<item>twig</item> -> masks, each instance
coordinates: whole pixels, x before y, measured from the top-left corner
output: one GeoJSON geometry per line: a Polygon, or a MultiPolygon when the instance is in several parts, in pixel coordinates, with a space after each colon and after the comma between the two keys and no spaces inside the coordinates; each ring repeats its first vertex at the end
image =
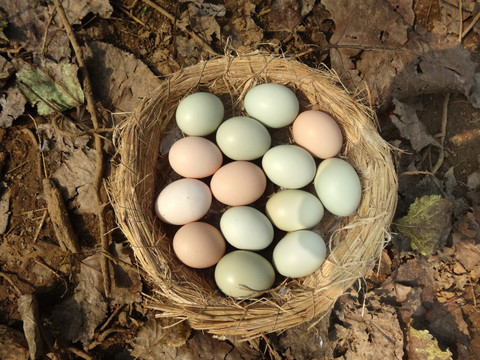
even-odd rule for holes
{"type": "MultiPolygon", "coordinates": [[[[55,6],[64,26],[65,30],[74,50],[78,64],[84,79],[84,91],[87,103],[86,107],[91,116],[94,130],[99,130],[99,123],[89,75],[86,66],[81,49],[66,15],[65,11],[59,0],[54,0],[55,6]]],[[[94,133],[94,143],[96,151],[96,166],[93,184],[95,191],[95,199],[99,206],[97,212],[101,244],[103,251],[108,253],[108,239],[105,235],[105,221],[103,212],[104,208],[101,201],[101,189],[103,174],[104,162],[102,148],[102,139],[99,134],[94,133]]],[[[101,266],[103,277],[106,298],[110,297],[111,285],[110,275],[107,257],[102,256],[101,266]]]]}
{"type": "Polygon", "coordinates": [[[57,121],[59,117],[60,116],[56,116],[56,117],[52,119],[52,125],[55,131],[59,133],[60,135],[68,137],[74,138],[86,135],[99,134],[103,132],[112,132],[115,130],[112,128],[107,128],[91,129],[83,131],[76,132],[72,132],[65,130],[61,129],[58,125],[57,121]]]}
{"type": "Polygon", "coordinates": [[[10,277],[10,276],[2,271],[0,271],[0,276],[4,278],[14,289],[17,293],[18,295],[22,295],[23,294],[21,290],[19,289],[15,283],[10,277]]]}
{"type": "Polygon", "coordinates": [[[440,147],[441,145],[439,157],[437,161],[432,170],[432,174],[435,174],[441,166],[443,162],[445,154],[444,153],[444,142],[446,134],[446,130],[448,115],[448,106],[450,95],[450,93],[447,93],[444,100],[443,104],[442,121],[442,129],[440,135],[440,147]]]}
{"type": "Polygon", "coordinates": [[[146,27],[146,24],[135,16],[128,11],[127,9],[120,5],[119,8],[121,11],[133,20],[144,27],[146,27]]]}
{"type": "Polygon", "coordinates": [[[58,274],[57,270],[53,269],[50,265],[46,264],[40,257],[36,257],[34,260],[37,264],[45,268],[52,273],[61,280],[64,284],[65,288],[64,292],[61,296],[62,299],[68,291],[68,284],[66,280],[61,276],[58,274]]]}
{"type": "Polygon", "coordinates": [[[118,305],[117,307],[114,311],[105,322],[99,329],[100,332],[104,331],[105,329],[110,323],[118,314],[125,306],[125,304],[120,304],[122,305],[118,305]]]}
{"type": "Polygon", "coordinates": [[[214,51],[208,43],[197,34],[193,31],[188,30],[185,25],[180,25],[176,20],[174,16],[157,4],[152,1],[148,0],[143,0],[141,1],[150,6],[159,12],[164,16],[171,21],[174,26],[186,33],[196,40],[196,41],[200,43],[205,47],[207,51],[214,55],[219,55],[215,50],[214,51]]]}
{"type": "Polygon", "coordinates": [[[462,34],[462,39],[464,38],[475,25],[479,20],[480,18],[480,10],[475,16],[474,18],[464,30],[462,34]]]}
{"type": "Polygon", "coordinates": [[[94,358],[81,350],[73,347],[70,347],[66,349],[73,354],[86,360],[94,360],[94,358]]]}
{"type": "Polygon", "coordinates": [[[55,10],[53,10],[53,11],[49,18],[46,26],[44,35],[43,40],[41,51],[41,54],[45,54],[45,50],[47,38],[48,32],[50,26],[52,21],[55,14],[55,10]]]}
{"type": "Polygon", "coordinates": [[[47,214],[47,210],[44,210],[42,217],[36,232],[33,238],[33,243],[36,243],[37,240],[40,232],[42,228],[46,218],[47,214]]]}
{"type": "Polygon", "coordinates": [[[462,0],[459,0],[459,7],[458,5],[459,11],[459,29],[458,40],[461,44],[463,38],[462,33],[463,35],[463,14],[462,10],[463,6],[462,0]]]}

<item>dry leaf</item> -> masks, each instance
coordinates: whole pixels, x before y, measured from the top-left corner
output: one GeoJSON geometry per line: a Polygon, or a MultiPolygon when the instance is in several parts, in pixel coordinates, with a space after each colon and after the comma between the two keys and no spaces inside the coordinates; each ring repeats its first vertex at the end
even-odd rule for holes
{"type": "Polygon", "coordinates": [[[27,343],[24,335],[20,332],[4,325],[0,325],[0,358],[3,360],[29,360],[29,352],[27,348],[27,343]]]}
{"type": "Polygon", "coordinates": [[[24,333],[27,341],[31,359],[37,359],[44,355],[44,346],[43,339],[40,327],[40,318],[37,300],[33,295],[29,294],[20,296],[18,300],[18,311],[21,317],[23,324],[24,333]]]}
{"type": "Polygon", "coordinates": [[[106,108],[115,112],[122,112],[131,113],[140,102],[145,95],[148,94],[159,85],[160,81],[150,70],[147,66],[131,54],[117,48],[110,44],[94,41],[87,44],[85,53],[87,66],[90,76],[94,79],[93,86],[94,95],[97,100],[101,101],[106,108]]]}
{"type": "Polygon", "coordinates": [[[428,145],[441,146],[427,131],[424,124],[419,119],[416,112],[421,109],[421,103],[414,103],[402,102],[397,99],[393,99],[392,101],[395,108],[392,115],[389,116],[391,120],[399,130],[402,137],[410,141],[410,143],[413,149],[418,152],[428,145]]]}
{"type": "Polygon", "coordinates": [[[386,105],[392,97],[402,98],[427,93],[437,93],[447,88],[451,91],[457,91],[469,97],[474,106],[480,107],[480,97],[476,94],[475,65],[468,50],[456,41],[451,42],[439,35],[429,33],[419,28],[414,30],[401,14],[396,12],[387,0],[370,0],[359,2],[350,2],[346,0],[325,0],[321,2],[330,13],[335,23],[335,31],[330,41],[332,48],[330,53],[332,66],[339,74],[346,85],[351,88],[368,86],[375,105],[386,105]]]}
{"type": "Polygon", "coordinates": [[[71,53],[69,40],[64,30],[59,27],[56,22],[49,22],[51,13],[47,7],[40,2],[27,0],[14,0],[0,3],[0,8],[3,8],[7,14],[9,41],[12,46],[22,46],[26,52],[36,54],[43,54],[57,61],[61,59],[68,59],[71,53]]]}
{"type": "Polygon", "coordinates": [[[471,271],[480,265],[480,244],[475,244],[469,241],[459,240],[455,245],[455,251],[454,256],[457,260],[467,271],[471,271]]]}
{"type": "MultiPolygon", "coordinates": [[[[113,12],[113,9],[108,0],[79,0],[73,1],[65,0],[61,0],[62,5],[64,9],[68,19],[71,24],[80,24],[82,19],[90,13],[100,16],[102,18],[109,18],[113,12]]],[[[58,16],[54,19],[58,23],[62,23],[58,16]]]]}
{"type": "Polygon", "coordinates": [[[426,255],[431,254],[443,246],[450,231],[451,227],[451,220],[452,204],[447,200],[438,195],[428,195],[417,199],[411,204],[407,215],[396,221],[396,225],[400,232],[409,238],[411,242],[411,246],[413,250],[418,250],[421,254],[426,255]]]}
{"type": "Polygon", "coordinates": [[[268,30],[279,31],[291,31],[297,26],[301,23],[302,19],[300,12],[300,8],[299,4],[297,0],[274,0],[270,8],[270,11],[267,15],[268,30]]]}
{"type": "Polygon", "coordinates": [[[14,72],[15,70],[13,65],[7,59],[0,55],[0,88],[4,87],[7,81],[14,72]]]}
{"type": "Polygon", "coordinates": [[[10,215],[10,193],[11,193],[9,189],[7,189],[4,194],[0,197],[0,235],[5,233],[6,229],[7,229],[10,215]]]}
{"type": "Polygon", "coordinates": [[[452,360],[452,354],[449,350],[443,351],[439,348],[437,339],[433,338],[433,336],[426,330],[417,330],[410,325],[408,332],[408,344],[407,348],[408,354],[408,358],[412,360],[452,360]]]}
{"type": "Polygon", "coordinates": [[[16,119],[24,113],[26,101],[25,97],[20,90],[16,87],[10,87],[5,93],[0,96],[0,107],[1,111],[0,116],[0,127],[10,127],[15,119],[16,119]]]}

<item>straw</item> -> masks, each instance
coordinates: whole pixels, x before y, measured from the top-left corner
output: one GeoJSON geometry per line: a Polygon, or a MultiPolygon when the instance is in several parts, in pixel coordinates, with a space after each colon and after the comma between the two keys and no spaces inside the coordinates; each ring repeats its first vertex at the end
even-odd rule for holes
{"type": "Polygon", "coordinates": [[[397,195],[397,179],[391,156],[391,148],[378,134],[374,112],[346,91],[335,74],[327,69],[314,69],[290,58],[265,55],[218,57],[183,69],[166,78],[153,93],[148,94],[135,113],[120,126],[115,137],[118,150],[118,160],[110,181],[110,195],[119,226],[130,243],[139,266],[148,274],[147,280],[153,291],[147,305],[156,310],[158,316],[187,319],[193,328],[219,335],[237,335],[247,340],[271,332],[279,332],[305,322],[314,324],[329,312],[340,295],[374,266],[389,238],[389,227],[396,207],[397,195]],[[191,269],[181,264],[172,251],[171,243],[172,231],[157,219],[153,210],[154,201],[162,187],[172,179],[172,172],[169,166],[167,156],[160,151],[163,142],[176,131],[175,110],[182,98],[196,91],[208,91],[219,96],[224,101],[226,117],[243,114],[242,101],[247,91],[254,86],[266,82],[280,83],[293,90],[299,99],[301,110],[323,110],[337,120],[343,132],[345,143],[341,156],[355,168],[360,177],[363,191],[361,203],[355,215],[343,218],[327,216],[322,220],[321,229],[329,249],[328,257],[320,269],[313,274],[299,279],[285,279],[259,298],[251,300],[238,300],[225,296],[216,288],[211,271],[191,269]]]}

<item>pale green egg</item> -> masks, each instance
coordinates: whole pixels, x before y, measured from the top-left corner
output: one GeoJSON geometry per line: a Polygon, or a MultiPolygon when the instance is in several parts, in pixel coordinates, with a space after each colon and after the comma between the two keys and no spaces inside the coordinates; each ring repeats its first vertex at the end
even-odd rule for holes
{"type": "Polygon", "coordinates": [[[362,191],[360,179],[355,170],[349,163],[344,160],[337,158],[331,158],[322,161],[318,167],[314,181],[314,185],[317,195],[325,208],[334,215],[341,216],[347,216],[351,215],[355,212],[359,205],[361,198],[362,191]]]}
{"type": "Polygon", "coordinates": [[[273,251],[273,263],[276,269],[281,275],[294,278],[303,277],[311,274],[319,268],[325,260],[326,254],[326,246],[322,237],[318,234],[309,230],[299,230],[287,234],[278,242],[273,251]]]}
{"type": "Polygon", "coordinates": [[[293,122],[299,111],[299,102],[294,92],[284,85],[273,83],[265,83],[254,87],[247,92],[244,101],[244,105],[245,109],[250,116],[267,126],[273,128],[279,128],[287,126],[293,122]]]}
{"type": "Polygon", "coordinates": [[[176,121],[178,126],[185,134],[193,136],[205,136],[214,132],[218,127],[222,121],[224,116],[224,106],[221,100],[216,95],[206,92],[197,92],[188,96],[181,101],[176,110],[176,121]]]}
{"type": "Polygon", "coordinates": [[[275,279],[275,272],[270,262],[260,255],[251,251],[241,250],[237,250],[227,254],[219,260],[215,268],[214,276],[217,285],[224,294],[230,296],[237,298],[257,297],[262,292],[271,288],[275,279]]]}
{"type": "Polygon", "coordinates": [[[226,156],[234,160],[252,160],[257,159],[264,155],[266,151],[270,148],[271,142],[271,138],[267,129],[258,121],[248,117],[238,116],[229,119],[222,123],[218,129],[216,135],[216,141],[218,146],[226,156]]]}
{"type": "Polygon", "coordinates": [[[225,238],[230,244],[238,249],[249,250],[255,251],[264,249],[272,243],[274,235],[273,226],[267,217],[260,211],[250,206],[238,206],[230,208],[224,212],[220,220],[220,228],[225,238]]]}
{"type": "Polygon", "coordinates": [[[285,144],[273,147],[266,152],[262,159],[262,166],[265,173],[272,182],[279,186],[290,189],[296,189],[304,187],[312,181],[315,175],[316,167],[315,161],[310,153],[301,147],[294,145],[285,144]]]}
{"type": "Polygon", "coordinates": [[[320,222],[324,214],[324,209],[319,199],[314,195],[306,191],[297,189],[293,190],[283,190],[276,193],[267,200],[266,207],[266,211],[267,215],[275,226],[280,229],[286,231],[293,231],[312,228],[320,222]]]}

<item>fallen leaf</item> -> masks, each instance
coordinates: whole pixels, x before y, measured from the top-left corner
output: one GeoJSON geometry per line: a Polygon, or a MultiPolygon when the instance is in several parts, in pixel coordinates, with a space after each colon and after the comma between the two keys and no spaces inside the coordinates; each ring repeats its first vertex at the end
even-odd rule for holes
{"type": "Polygon", "coordinates": [[[466,271],[471,271],[477,267],[480,263],[480,244],[475,244],[469,241],[461,240],[455,244],[455,252],[454,256],[460,264],[464,267],[466,271]]]}
{"type": "Polygon", "coordinates": [[[426,330],[418,330],[410,325],[408,332],[408,344],[407,348],[408,358],[412,360],[452,360],[452,354],[449,349],[443,351],[439,348],[437,339],[436,339],[426,330]]]}
{"type": "Polygon", "coordinates": [[[2,56],[0,56],[0,88],[4,87],[5,86],[7,81],[14,72],[15,71],[14,66],[11,64],[12,63],[2,56]]]}
{"type": "Polygon", "coordinates": [[[0,358],[3,360],[26,360],[30,359],[26,340],[24,336],[21,332],[2,324],[0,327],[0,358]]]}
{"type": "Polygon", "coordinates": [[[468,326],[463,317],[462,311],[459,305],[454,302],[450,301],[439,305],[431,311],[426,314],[426,319],[428,323],[428,330],[439,339],[449,344],[454,344],[459,343],[468,346],[470,337],[468,326]]]}
{"type": "Polygon", "coordinates": [[[413,9],[413,0],[388,0],[388,1],[391,5],[393,7],[394,11],[401,15],[403,19],[407,24],[411,26],[414,25],[415,15],[415,13],[413,9]]]}
{"type": "Polygon", "coordinates": [[[0,198],[0,235],[5,233],[6,229],[7,229],[10,215],[10,191],[8,188],[0,198]]]}
{"type": "Polygon", "coordinates": [[[300,8],[299,4],[297,0],[274,0],[266,17],[268,26],[267,30],[278,31],[291,31],[297,26],[301,23],[302,19],[300,12],[300,8]]]}
{"type": "Polygon", "coordinates": [[[24,113],[26,101],[25,97],[20,90],[16,87],[10,87],[4,94],[0,96],[0,106],[1,110],[0,117],[0,127],[10,127],[15,119],[16,119],[24,113]]]}
{"type": "Polygon", "coordinates": [[[55,22],[50,22],[52,12],[43,3],[27,0],[18,0],[14,1],[2,2],[0,6],[7,13],[9,42],[14,47],[22,47],[26,52],[34,54],[42,54],[57,61],[70,58],[71,51],[68,37],[63,29],[55,22]]]}
{"type": "Polygon", "coordinates": [[[90,76],[95,80],[92,85],[95,98],[103,103],[104,107],[115,112],[122,112],[131,113],[144,97],[151,93],[160,83],[160,81],[145,64],[131,54],[117,48],[110,44],[94,41],[87,44],[85,53],[87,66],[90,76]]]}
{"type": "MultiPolygon", "coordinates": [[[[7,42],[8,42],[8,39],[4,33],[5,28],[8,26],[8,22],[6,14],[1,8],[0,11],[0,41],[7,42]]],[[[2,86],[1,84],[0,87],[2,86]]]]}
{"type": "Polygon", "coordinates": [[[412,103],[402,102],[397,99],[393,99],[392,102],[395,107],[391,116],[390,114],[390,119],[399,130],[402,137],[410,141],[410,143],[413,149],[418,152],[428,145],[440,146],[437,140],[434,139],[433,136],[428,133],[424,124],[419,119],[417,115],[417,111],[421,110],[421,103],[412,103]]]}
{"type": "Polygon", "coordinates": [[[96,200],[92,183],[95,172],[95,149],[83,148],[85,149],[74,149],[70,154],[66,154],[61,165],[53,172],[52,177],[64,191],[64,198],[70,200],[70,208],[75,211],[82,214],[93,214],[97,213],[99,205],[96,200]]]}
{"type": "MultiPolygon", "coordinates": [[[[90,13],[106,19],[110,17],[113,12],[113,9],[108,0],[79,0],[73,1],[65,0],[61,0],[62,5],[64,9],[70,24],[80,24],[82,19],[90,13]]],[[[62,23],[60,19],[57,14],[55,21],[58,23],[62,23]]],[[[53,7],[52,5],[51,11],[53,11],[53,7]]]]}
{"type": "Polygon", "coordinates": [[[330,53],[332,66],[338,73],[347,87],[352,89],[368,86],[374,105],[386,105],[392,97],[400,99],[421,94],[442,92],[446,88],[452,91],[457,91],[468,97],[474,106],[480,107],[480,98],[475,93],[476,86],[475,77],[475,64],[469,51],[456,41],[450,41],[437,34],[433,34],[419,28],[413,29],[400,13],[397,13],[388,1],[367,0],[359,3],[346,0],[325,0],[321,2],[330,13],[335,24],[335,31],[330,40],[332,47],[330,53]]]}
{"type": "Polygon", "coordinates": [[[236,50],[240,53],[247,53],[258,49],[259,44],[263,41],[263,29],[259,26],[256,23],[252,17],[254,13],[256,17],[256,7],[254,3],[241,0],[230,0],[225,3],[227,8],[234,8],[239,9],[239,14],[226,24],[222,29],[222,33],[225,38],[229,38],[231,42],[232,48],[236,50]]]}
{"type": "Polygon", "coordinates": [[[52,320],[58,332],[58,336],[65,341],[81,342],[85,348],[92,342],[95,330],[107,316],[107,305],[104,294],[103,285],[103,278],[100,266],[101,253],[96,254],[86,258],[82,261],[78,278],[78,285],[76,286],[74,295],[55,307],[52,313],[52,320]]]}
{"type": "Polygon", "coordinates": [[[411,242],[411,246],[413,250],[418,250],[421,254],[426,255],[431,254],[443,246],[450,231],[451,227],[451,218],[452,206],[451,202],[443,198],[439,195],[427,195],[417,199],[411,204],[407,215],[396,221],[396,225],[400,232],[409,238],[411,242]]]}
{"type": "Polygon", "coordinates": [[[84,101],[84,95],[77,76],[78,67],[76,65],[66,62],[57,63],[44,57],[39,59],[37,66],[33,66],[23,61],[16,61],[15,63],[18,70],[17,75],[17,84],[25,95],[30,103],[37,106],[37,111],[39,115],[47,115],[56,112],[45,101],[49,102],[60,111],[64,111],[68,109],[82,105],[84,101]]]}
{"type": "Polygon", "coordinates": [[[25,295],[21,295],[18,300],[18,311],[22,320],[24,333],[27,341],[31,359],[36,359],[42,357],[44,354],[44,344],[40,326],[40,315],[36,298],[30,294],[25,295]]]}

